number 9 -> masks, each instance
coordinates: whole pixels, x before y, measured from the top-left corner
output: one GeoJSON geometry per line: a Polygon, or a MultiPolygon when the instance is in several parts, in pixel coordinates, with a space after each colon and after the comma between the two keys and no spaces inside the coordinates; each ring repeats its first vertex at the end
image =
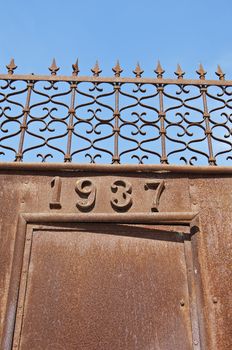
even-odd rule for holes
{"type": "Polygon", "coordinates": [[[96,187],[92,182],[92,181],[88,179],[84,179],[82,180],[78,180],[76,183],[75,190],[76,192],[80,197],[76,204],[77,208],[82,211],[91,211],[93,208],[95,204],[96,196],[96,187]]]}

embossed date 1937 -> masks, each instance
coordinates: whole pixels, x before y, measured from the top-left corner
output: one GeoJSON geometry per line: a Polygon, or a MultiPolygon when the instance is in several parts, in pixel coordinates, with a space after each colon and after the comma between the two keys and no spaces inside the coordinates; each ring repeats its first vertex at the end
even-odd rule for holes
{"type": "MultiPolygon", "coordinates": [[[[126,212],[132,207],[133,203],[133,189],[131,184],[129,181],[122,179],[118,179],[112,183],[110,187],[111,193],[110,204],[113,209],[118,212],[126,212]]],[[[91,211],[95,207],[97,195],[97,187],[95,183],[90,179],[85,178],[77,180],[75,186],[75,191],[77,195],[76,207],[83,212],[87,212],[91,211]]],[[[161,195],[164,189],[165,185],[163,180],[149,180],[144,183],[144,191],[152,190],[154,192],[153,199],[151,205],[151,211],[155,212],[159,212],[159,204],[161,195]]],[[[62,208],[61,200],[62,182],[60,177],[57,176],[52,179],[51,184],[52,193],[51,194],[50,209],[58,209],[62,208]]]]}

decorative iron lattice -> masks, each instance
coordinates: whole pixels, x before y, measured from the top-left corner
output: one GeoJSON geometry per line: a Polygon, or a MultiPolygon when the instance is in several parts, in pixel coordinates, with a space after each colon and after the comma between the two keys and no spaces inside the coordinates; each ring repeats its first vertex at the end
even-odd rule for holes
{"type": "Polygon", "coordinates": [[[86,77],[78,76],[79,71],[78,62],[72,65],[73,73],[69,77],[57,75],[58,68],[54,59],[49,69],[52,75],[43,76],[31,75],[15,75],[13,71],[17,68],[13,59],[7,67],[8,74],[0,74],[0,156],[2,161],[45,161],[89,163],[129,163],[211,165],[230,165],[232,158],[232,81],[225,80],[225,75],[219,66],[216,73],[220,80],[205,80],[206,73],[201,64],[197,72],[199,78],[195,80],[184,80],[184,73],[178,64],[175,79],[167,79],[163,77],[164,71],[159,62],[155,70],[156,78],[142,78],[143,71],[138,63],[133,73],[135,78],[121,78],[122,69],[118,61],[113,69],[114,77],[100,77],[101,70],[98,63],[92,68],[93,76],[86,77]]]}

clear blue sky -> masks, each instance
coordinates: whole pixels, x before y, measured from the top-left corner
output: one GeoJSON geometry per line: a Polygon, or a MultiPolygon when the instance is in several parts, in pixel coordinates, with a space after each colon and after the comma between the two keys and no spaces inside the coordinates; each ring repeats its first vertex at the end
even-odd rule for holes
{"type": "Polygon", "coordinates": [[[99,59],[104,75],[112,75],[111,69],[118,57],[124,69],[123,75],[131,75],[131,71],[138,59],[145,71],[144,76],[151,76],[158,58],[166,70],[166,76],[172,76],[178,62],[186,72],[186,77],[194,77],[197,66],[201,61],[212,78],[218,62],[226,72],[228,79],[232,79],[232,0],[226,0],[165,0],[161,1],[149,0],[120,0],[116,1],[104,0],[37,0],[12,0],[8,2],[2,0],[0,4],[1,21],[0,38],[0,71],[5,73],[5,66],[9,61],[11,57],[15,58],[19,73],[45,74],[52,58],[56,56],[57,64],[61,67],[60,74],[70,74],[72,64],[78,56],[82,75],[88,75],[96,59],[99,59]]]}
{"type": "MultiPolygon", "coordinates": [[[[0,5],[0,72],[6,72],[5,66],[13,56],[18,67],[17,73],[51,74],[48,69],[54,56],[60,69],[58,74],[67,75],[72,74],[72,65],[79,57],[80,75],[91,75],[91,70],[97,58],[103,71],[102,76],[113,76],[112,68],[118,58],[124,71],[122,76],[133,76],[132,72],[138,60],[144,71],[144,77],[150,77],[155,76],[154,70],[159,59],[165,71],[165,77],[174,77],[177,63],[181,64],[182,68],[186,73],[186,78],[199,78],[195,72],[201,62],[208,73],[207,78],[213,78],[218,79],[214,73],[219,63],[226,74],[226,78],[232,80],[232,0],[165,0],[161,1],[149,0],[120,0],[116,1],[104,0],[13,0],[8,1],[1,0],[0,5]]],[[[218,136],[222,142],[218,144],[215,140],[215,151],[231,151],[231,147],[227,144],[231,121],[227,118],[227,125],[214,130],[214,137],[218,136]]],[[[36,131],[33,137],[28,133],[27,137],[28,147],[40,141],[36,131]]],[[[203,131],[198,128],[193,137],[205,137],[203,131]],[[204,136],[199,136],[201,131],[204,136]]],[[[214,108],[222,105],[214,98],[210,108],[214,108]]],[[[56,144],[66,143],[67,139],[55,138],[56,144]]],[[[226,117],[220,116],[221,110],[215,116],[223,123],[226,117]]],[[[126,147],[125,137],[120,143],[120,147],[126,147]]],[[[191,139],[191,135],[184,134],[185,140],[191,139]]],[[[10,138],[4,141],[5,145],[12,142],[10,138]]],[[[92,133],[91,137],[95,139],[100,136],[92,133]]],[[[177,159],[182,153],[172,155],[177,159]]],[[[81,112],[85,117],[90,111],[81,112]]],[[[45,111],[33,111],[40,115],[45,111]]],[[[192,113],[190,118],[192,121],[196,113],[192,113]]],[[[178,146],[174,141],[170,147],[174,147],[178,146]]],[[[231,113],[230,106],[225,112],[231,113]]],[[[205,147],[202,142],[199,149],[205,147]]],[[[17,99],[24,97],[17,94],[17,99]]],[[[177,127],[173,133],[180,131],[177,127]]],[[[10,133],[14,132],[11,125],[10,133]]],[[[153,132],[159,133],[156,128],[153,132]]],[[[20,124],[15,123],[15,128],[20,124]]],[[[36,147],[35,152],[40,152],[36,147]]],[[[222,159],[222,163],[228,153],[222,159]]],[[[49,153],[51,148],[47,147],[49,153]]]]}

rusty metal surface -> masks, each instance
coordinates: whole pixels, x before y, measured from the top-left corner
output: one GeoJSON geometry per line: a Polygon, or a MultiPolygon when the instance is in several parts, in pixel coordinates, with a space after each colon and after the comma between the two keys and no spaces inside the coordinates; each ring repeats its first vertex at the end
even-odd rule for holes
{"type": "Polygon", "coordinates": [[[66,163],[32,163],[0,162],[0,170],[19,171],[23,171],[46,172],[55,171],[60,172],[73,171],[77,172],[88,171],[95,173],[103,172],[116,173],[150,173],[159,172],[166,173],[166,172],[183,174],[197,174],[208,175],[212,174],[219,175],[225,175],[232,174],[232,166],[219,166],[215,167],[203,166],[180,166],[176,165],[142,164],[137,165],[127,164],[122,164],[124,165],[117,164],[117,166],[104,164],[88,164],[66,163]]]}
{"type": "Polygon", "coordinates": [[[142,78],[143,71],[138,63],[134,71],[135,78],[121,78],[122,69],[118,61],[113,69],[114,78],[100,77],[101,70],[98,63],[92,69],[93,77],[79,77],[78,62],[73,65],[73,75],[66,77],[57,75],[59,68],[54,60],[49,68],[51,76],[41,76],[31,75],[17,76],[13,74],[16,67],[13,59],[7,67],[8,74],[0,76],[0,132],[1,160],[26,161],[47,161],[87,163],[125,164],[129,163],[140,164],[156,164],[223,165],[232,163],[232,141],[231,98],[232,81],[225,81],[225,75],[219,67],[216,73],[220,81],[205,80],[206,72],[201,64],[197,72],[200,80],[186,80],[180,65],[176,71],[177,79],[163,79],[164,71],[159,62],[155,70],[156,78],[152,79],[142,78]]]}
{"type": "Polygon", "coordinates": [[[232,218],[232,201],[231,178],[223,178],[201,179],[192,177],[190,180],[190,189],[191,203],[192,210],[201,210],[200,221],[200,225],[205,233],[201,238],[196,236],[194,238],[195,250],[198,261],[198,271],[202,286],[202,316],[206,329],[206,333],[211,335],[205,337],[206,345],[206,349],[217,349],[228,350],[232,348],[232,291],[231,287],[232,275],[232,256],[231,252],[232,240],[231,236],[232,218]],[[206,190],[207,194],[201,194],[206,190]]]}
{"type": "Polygon", "coordinates": [[[96,226],[86,225],[78,225],[76,231],[35,231],[33,234],[28,277],[24,303],[23,320],[20,341],[15,338],[15,344],[20,342],[19,349],[55,349],[57,345],[62,349],[129,349],[142,349],[146,348],[155,349],[191,349],[192,345],[188,290],[186,275],[186,267],[183,242],[177,235],[164,232],[166,240],[164,240],[162,231],[153,230],[152,226],[148,228],[129,226],[100,225],[96,226]]]}
{"type": "MultiPolygon", "coordinates": [[[[104,274],[100,272],[99,263],[111,258],[107,254],[110,244],[115,247],[117,242],[128,242],[130,249],[121,244],[118,260],[116,252],[113,256],[123,271],[128,262],[130,275],[133,271],[132,257],[139,260],[140,245],[145,271],[141,278],[124,282],[131,292],[131,298],[145,310],[148,304],[148,295],[144,292],[143,305],[135,286],[141,287],[140,283],[154,283],[155,277],[174,267],[167,262],[172,259],[172,251],[177,260],[175,263],[178,268],[167,278],[182,276],[182,284],[172,292],[174,298],[188,284],[189,303],[184,312],[187,322],[183,327],[181,315],[183,314],[182,305],[177,313],[182,331],[182,339],[186,346],[179,349],[230,350],[231,346],[231,270],[231,215],[232,205],[231,176],[221,173],[194,172],[195,167],[184,170],[167,166],[166,172],[160,172],[160,168],[144,168],[116,166],[93,166],[94,174],[89,167],[82,167],[80,172],[73,164],[56,165],[40,164],[47,169],[41,170],[35,165],[18,164],[10,168],[0,168],[0,221],[1,225],[0,238],[0,257],[1,261],[0,278],[0,313],[1,317],[0,338],[7,320],[6,315],[8,311],[10,277],[15,268],[20,277],[21,283],[20,301],[25,296],[25,323],[22,346],[28,346],[32,338],[27,335],[30,329],[34,332],[33,323],[29,321],[30,301],[44,296],[42,290],[33,289],[33,284],[36,280],[45,284],[49,281],[42,279],[42,268],[48,269],[48,264],[42,264],[42,260],[51,259],[50,252],[57,269],[57,276],[50,273],[51,281],[65,279],[70,272],[70,283],[74,286],[77,281],[68,269],[68,261],[74,261],[81,256],[82,249],[72,242],[79,239],[80,247],[83,241],[90,246],[97,246],[96,274],[99,278],[95,284],[98,291],[101,280],[105,292],[107,280],[110,285],[109,295],[114,295],[117,284],[110,284],[110,278],[104,280],[104,274]],[[16,263],[12,265],[13,254],[18,248],[14,246],[19,234],[17,226],[19,213],[26,213],[25,218],[28,222],[28,234],[34,229],[33,237],[37,237],[36,245],[32,242],[32,262],[27,269],[24,264],[22,270],[28,272],[28,287],[23,286],[25,279],[20,273],[20,264],[16,263]],[[105,219],[108,212],[110,220],[122,221],[149,218],[153,215],[156,225],[116,225],[117,229],[106,223],[84,224],[74,222],[87,220],[88,214],[94,221],[105,219]],[[87,191],[87,197],[80,198],[83,193],[77,191],[77,185],[88,178],[96,187],[96,196],[87,191]],[[132,196],[131,207],[127,205],[127,196],[124,207],[123,196],[118,198],[121,209],[111,203],[129,182],[132,190],[127,195],[132,196]],[[189,240],[187,222],[179,221],[181,217],[191,221],[195,214],[199,213],[189,240]],[[169,237],[182,230],[187,233],[185,242],[172,242],[169,237]],[[157,264],[152,275],[150,268],[150,257],[144,253],[149,250],[157,264]],[[177,217],[175,227],[169,220],[171,212],[177,217]],[[157,188],[164,181],[165,185],[159,197],[157,188]],[[157,232],[156,239],[144,233],[152,231],[157,232]],[[66,263],[65,274],[60,267],[59,261],[66,263]],[[156,183],[155,187],[146,189],[146,183],[156,183]],[[115,182],[120,188],[120,192],[113,192],[115,182]],[[83,228],[78,237],[78,225],[83,228]],[[38,276],[33,273],[33,267],[39,272],[38,276]],[[118,172],[111,172],[111,168],[118,168],[118,172]],[[185,218],[185,212],[193,214],[185,218]],[[27,293],[22,293],[22,288],[26,288],[27,293]],[[154,277],[149,281],[148,274],[154,277]],[[42,226],[46,220],[47,226],[42,226]]],[[[143,349],[142,341],[160,339],[159,334],[166,334],[166,328],[162,323],[158,336],[150,337],[150,327],[144,311],[143,315],[143,339],[136,333],[139,347],[143,349]]],[[[24,246],[23,236],[18,246],[22,246],[25,261],[30,251],[30,241],[27,235],[24,246]]],[[[90,308],[81,304],[83,312],[90,316],[91,328],[99,312],[90,315],[90,308]]],[[[161,337],[165,343],[164,350],[175,349],[171,344],[171,331],[168,339],[161,337]]],[[[142,326],[136,318],[131,317],[130,327],[138,330],[142,326]]],[[[159,281],[160,286],[159,297],[165,298],[165,279],[159,281]]],[[[66,312],[63,302],[63,296],[66,292],[65,285],[61,285],[60,306],[66,312]]],[[[125,334],[120,326],[125,320],[120,312],[121,318],[117,317],[118,333],[125,334]]],[[[20,316],[20,306],[18,302],[17,326],[14,331],[16,343],[20,316]]],[[[96,310],[110,300],[100,296],[101,304],[96,304],[96,310]]],[[[75,293],[70,304],[71,310],[75,315],[75,293]]],[[[150,312],[152,325],[156,328],[155,314],[150,312]]],[[[91,262],[83,257],[84,265],[88,271],[91,262]]],[[[156,297],[151,302],[151,310],[156,310],[156,297]]],[[[54,349],[63,346],[61,338],[58,343],[54,342],[54,349]]],[[[105,275],[109,277],[110,263],[104,269],[105,275]]],[[[107,320],[108,315],[103,307],[102,320],[107,320]]],[[[36,311],[43,306],[33,302],[36,311]]],[[[60,310],[53,306],[51,316],[60,310]]],[[[53,328],[44,332],[56,332],[57,324],[53,328]]],[[[178,348],[179,335],[177,331],[175,340],[178,348]]],[[[19,286],[15,278],[15,293],[19,286]]],[[[176,308],[174,299],[170,309],[176,308]]],[[[119,295],[125,291],[119,286],[119,295]]],[[[46,347],[51,345],[43,343],[42,348],[46,347]]],[[[111,320],[107,324],[111,330],[111,320]]],[[[103,333],[107,341],[108,333],[103,333]]],[[[71,337],[71,347],[75,340],[71,337]]],[[[133,349],[133,339],[129,346],[133,349]]],[[[2,349],[12,349],[10,345],[2,349]]],[[[173,326],[171,317],[168,321],[173,326]]],[[[77,271],[80,267],[74,264],[77,271]]],[[[45,312],[41,317],[47,317],[45,312]]],[[[90,286],[92,281],[88,279],[90,286]]]]}

